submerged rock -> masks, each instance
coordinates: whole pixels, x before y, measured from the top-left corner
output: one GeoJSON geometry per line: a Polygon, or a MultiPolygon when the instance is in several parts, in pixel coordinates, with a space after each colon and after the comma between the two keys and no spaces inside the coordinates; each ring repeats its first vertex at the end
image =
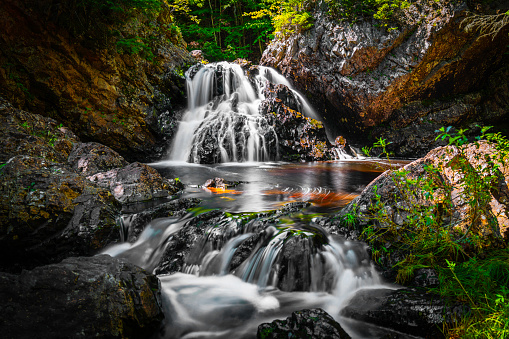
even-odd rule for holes
{"type": "Polygon", "coordinates": [[[421,291],[414,289],[401,289],[371,290],[370,289],[358,291],[342,311],[343,316],[395,330],[399,332],[425,338],[443,338],[442,328],[443,324],[451,323],[465,315],[470,311],[469,307],[465,304],[449,305],[438,295],[421,291]]]}
{"type": "Polygon", "coordinates": [[[293,312],[292,315],[285,320],[276,320],[271,323],[266,323],[259,325],[256,338],[261,339],[271,338],[275,339],[282,338],[320,338],[349,339],[351,338],[343,329],[340,324],[335,321],[330,315],[321,309],[312,309],[310,310],[304,310],[293,312]]]}
{"type": "Polygon", "coordinates": [[[109,191],[91,183],[84,177],[71,171],[64,166],[41,158],[18,156],[8,161],[4,167],[0,169],[0,265],[1,269],[16,270],[20,267],[32,267],[57,261],[72,255],[91,255],[111,242],[118,241],[119,234],[115,219],[120,214],[120,206],[109,191]]]}
{"type": "Polygon", "coordinates": [[[60,263],[36,268],[30,271],[24,271],[19,275],[0,273],[0,330],[3,338],[88,338],[92,337],[113,338],[148,338],[157,331],[164,316],[161,309],[157,278],[143,270],[125,261],[103,255],[93,257],[69,258],[60,263]]]}

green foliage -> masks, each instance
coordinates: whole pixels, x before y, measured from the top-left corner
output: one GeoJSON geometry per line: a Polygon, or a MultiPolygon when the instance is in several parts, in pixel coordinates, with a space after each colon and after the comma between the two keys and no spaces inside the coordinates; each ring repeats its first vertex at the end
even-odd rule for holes
{"type": "Polygon", "coordinates": [[[307,29],[312,25],[311,15],[304,9],[305,5],[302,0],[264,0],[260,1],[246,0],[174,0],[169,2],[170,8],[174,9],[176,21],[181,29],[184,39],[189,43],[188,49],[201,49],[205,57],[211,61],[224,60],[233,60],[239,58],[245,58],[253,60],[257,60],[262,54],[266,44],[273,38],[275,33],[280,34],[286,34],[307,29]]]}
{"type": "Polygon", "coordinates": [[[395,21],[395,17],[398,11],[404,10],[410,6],[410,1],[402,0],[365,0],[361,1],[355,0],[325,0],[329,7],[329,14],[335,18],[342,18],[350,20],[357,20],[360,18],[366,18],[371,17],[379,21],[380,26],[387,28],[388,30],[397,29],[392,25],[395,21]]]}
{"type": "MultiPolygon", "coordinates": [[[[413,278],[416,269],[432,267],[439,272],[440,286],[436,291],[447,298],[469,303],[473,311],[470,316],[458,322],[454,328],[449,329],[449,334],[454,337],[462,336],[471,337],[500,338],[509,337],[509,307],[507,302],[509,281],[509,250],[501,241],[496,219],[491,213],[490,205],[492,192],[496,192],[498,185],[497,171],[501,164],[508,164],[509,143],[506,137],[498,133],[488,133],[491,127],[481,127],[481,134],[476,141],[487,139],[497,148],[498,154],[485,156],[488,166],[474,165],[467,160],[467,148],[477,147],[469,143],[464,130],[454,131],[452,127],[439,128],[437,137],[456,147],[450,158],[426,165],[424,174],[414,175],[403,169],[388,173],[395,187],[394,202],[383,201],[378,187],[374,186],[372,203],[364,217],[371,220],[371,225],[363,230],[362,237],[373,246],[373,259],[383,265],[391,262],[390,258],[396,251],[398,260],[393,267],[397,272],[397,282],[406,283],[413,278]],[[455,213],[458,202],[451,197],[454,188],[463,204],[469,206],[466,228],[458,228],[455,213]],[[454,187],[440,175],[446,168],[455,171],[460,179],[454,187]]],[[[379,139],[376,145],[387,155],[385,140],[379,139]]]]}

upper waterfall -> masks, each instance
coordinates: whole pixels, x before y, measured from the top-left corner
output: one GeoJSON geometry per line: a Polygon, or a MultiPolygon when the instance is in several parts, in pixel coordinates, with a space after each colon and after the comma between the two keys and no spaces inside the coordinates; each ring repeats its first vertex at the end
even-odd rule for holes
{"type": "Polygon", "coordinates": [[[193,66],[186,73],[188,97],[188,107],[179,126],[171,149],[170,160],[183,162],[204,163],[258,161],[278,160],[279,156],[278,136],[274,128],[264,116],[260,114],[259,109],[260,104],[265,98],[263,92],[268,84],[281,84],[290,88],[297,101],[298,111],[314,119],[317,115],[302,95],[292,89],[291,84],[281,75],[271,68],[258,66],[245,70],[238,64],[223,62],[193,66]]]}

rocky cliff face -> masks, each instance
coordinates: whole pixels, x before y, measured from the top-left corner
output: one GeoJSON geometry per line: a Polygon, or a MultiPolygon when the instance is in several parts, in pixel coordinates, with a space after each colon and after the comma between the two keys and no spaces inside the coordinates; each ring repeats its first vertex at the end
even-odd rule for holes
{"type": "Polygon", "coordinates": [[[262,55],[261,64],[275,67],[292,80],[299,89],[308,93],[309,98],[321,111],[325,124],[333,135],[349,133],[365,139],[361,142],[366,143],[366,133],[374,137],[383,137],[393,141],[392,150],[400,155],[413,157],[425,154],[434,144],[435,130],[444,125],[471,126],[476,123],[495,125],[500,125],[507,117],[509,98],[507,87],[508,64],[507,47],[509,43],[509,22],[502,13],[508,10],[507,4],[492,2],[492,8],[469,1],[450,2],[446,1],[417,1],[400,14],[398,29],[389,32],[384,28],[378,28],[376,22],[363,20],[352,23],[333,20],[327,13],[327,6],[322,3],[314,10],[315,24],[312,29],[280,40],[274,40],[262,55]],[[480,17],[498,23],[501,29],[495,34],[481,34],[476,22],[480,17]],[[472,29],[466,30],[469,23],[473,23],[472,29]]]}
{"type": "Polygon", "coordinates": [[[0,3],[0,94],[17,107],[50,117],[69,126],[83,141],[96,141],[112,147],[130,160],[146,158],[146,151],[156,148],[157,140],[162,138],[158,116],[184,102],[184,78],[179,76],[180,68],[193,60],[183,48],[184,43],[169,19],[169,14],[163,10],[158,12],[134,11],[125,8],[112,13],[112,9],[93,1],[72,1],[64,2],[49,0],[36,1],[7,0],[0,3]]]}

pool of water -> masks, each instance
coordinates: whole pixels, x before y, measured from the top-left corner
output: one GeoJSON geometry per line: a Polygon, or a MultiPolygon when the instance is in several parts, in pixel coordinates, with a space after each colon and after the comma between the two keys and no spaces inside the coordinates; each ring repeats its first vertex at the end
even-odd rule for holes
{"type": "Polygon", "coordinates": [[[202,165],[168,161],[149,164],[167,178],[177,178],[187,185],[182,197],[195,197],[204,200],[203,205],[212,208],[219,208],[228,212],[236,213],[243,212],[256,212],[274,209],[289,202],[300,201],[310,202],[312,206],[306,210],[315,213],[328,213],[336,211],[344,206],[359,194],[366,185],[388,168],[398,168],[409,161],[394,161],[390,162],[370,159],[362,160],[347,160],[323,162],[297,163],[271,162],[259,163],[228,163],[209,165],[202,165]],[[239,183],[223,189],[206,188],[202,186],[208,179],[217,178],[239,183]]]}

